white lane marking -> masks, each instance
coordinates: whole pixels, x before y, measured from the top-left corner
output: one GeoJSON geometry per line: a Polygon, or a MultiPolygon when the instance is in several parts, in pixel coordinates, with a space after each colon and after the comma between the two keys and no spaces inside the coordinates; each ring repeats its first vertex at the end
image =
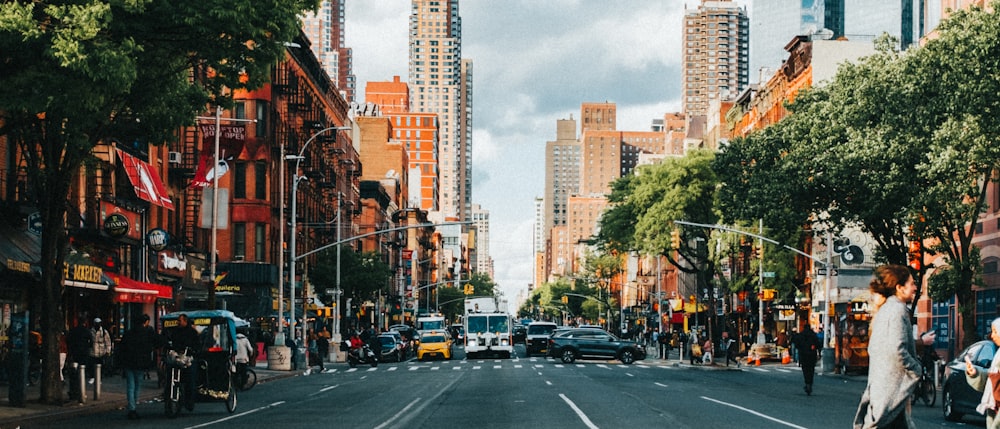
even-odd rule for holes
{"type": "Polygon", "coordinates": [[[388,371],[395,371],[399,368],[395,366],[392,367],[390,367],[388,371]]]}
{"type": "Polygon", "coordinates": [[[791,373],[792,371],[785,369],[777,368],[776,371],[784,373],[791,373]]]}
{"type": "Polygon", "coordinates": [[[598,429],[598,427],[590,421],[588,417],[584,414],[580,408],[579,408],[567,397],[561,393],[558,395],[569,405],[588,428],[594,429],[598,429]]]}
{"type": "Polygon", "coordinates": [[[408,368],[408,370],[413,371],[419,369],[419,367],[417,366],[412,366],[408,368]]]}
{"type": "Polygon", "coordinates": [[[552,384],[550,381],[546,380],[545,382],[546,384],[551,386],[552,384]]]}
{"type": "Polygon", "coordinates": [[[481,366],[476,365],[475,367],[474,365],[472,369],[474,370],[478,370],[481,369],[481,366]]]}
{"type": "Polygon", "coordinates": [[[332,385],[334,386],[329,386],[324,388],[318,391],[320,392],[317,393],[325,392],[336,388],[340,385],[332,385]]]}
{"type": "Polygon", "coordinates": [[[770,372],[770,371],[766,369],[758,368],[755,367],[754,370],[765,373],[770,372]]]}
{"type": "Polygon", "coordinates": [[[634,375],[630,373],[626,372],[626,375],[630,377],[634,377],[634,375]]]}
{"type": "Polygon", "coordinates": [[[522,368],[522,365],[518,364],[517,364],[513,366],[515,367],[514,368],[518,369],[522,368]]]}
{"type": "Polygon", "coordinates": [[[433,366],[435,367],[431,367],[432,372],[433,371],[438,370],[441,368],[438,366],[433,366]]]}
{"type": "Polygon", "coordinates": [[[372,367],[367,370],[369,372],[376,371],[379,369],[376,367],[372,367]]]}
{"type": "Polygon", "coordinates": [[[357,368],[351,368],[346,371],[347,373],[348,371],[348,373],[357,371],[357,368]]]}
{"type": "Polygon", "coordinates": [[[664,384],[658,382],[654,382],[655,385],[666,388],[667,386],[668,385],[664,384]]]}
{"type": "Polygon", "coordinates": [[[769,416],[759,412],[740,406],[722,401],[707,397],[701,396],[702,399],[724,405],[758,416],[786,426],[798,429],[807,429],[807,428],[769,416]]]}
{"type": "Polygon", "coordinates": [[[385,427],[390,424],[395,423],[397,419],[416,403],[420,400],[420,398],[416,398],[394,415],[387,420],[381,424],[375,427],[375,429],[380,429],[385,427]]]}
{"type": "Polygon", "coordinates": [[[460,366],[455,366],[457,367],[453,367],[453,370],[460,370],[463,368],[460,366]]]}
{"type": "Polygon", "coordinates": [[[203,423],[198,425],[192,426],[187,427],[186,429],[193,429],[208,426],[226,421],[260,411],[280,405],[285,403],[285,401],[280,401],[265,406],[250,410],[237,414],[232,415],[216,420],[203,423]]]}
{"type": "Polygon", "coordinates": [[[595,366],[606,369],[610,369],[607,365],[603,364],[598,364],[595,366]]]}
{"type": "Polygon", "coordinates": [[[493,368],[496,369],[500,369],[503,367],[500,365],[494,365],[493,368]]]}

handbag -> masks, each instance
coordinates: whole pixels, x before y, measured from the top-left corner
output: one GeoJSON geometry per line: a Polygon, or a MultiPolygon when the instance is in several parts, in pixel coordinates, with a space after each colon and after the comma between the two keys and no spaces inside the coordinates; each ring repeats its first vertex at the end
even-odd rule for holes
{"type": "Polygon", "coordinates": [[[693,344],[691,350],[693,358],[694,357],[700,357],[702,354],[702,349],[700,345],[696,344],[693,344]]]}
{"type": "Polygon", "coordinates": [[[992,372],[987,374],[992,385],[994,402],[1000,403],[1000,372],[992,372]]]}

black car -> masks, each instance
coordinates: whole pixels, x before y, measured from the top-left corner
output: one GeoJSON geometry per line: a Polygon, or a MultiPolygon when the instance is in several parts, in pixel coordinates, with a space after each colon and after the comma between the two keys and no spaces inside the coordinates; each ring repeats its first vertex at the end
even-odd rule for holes
{"type": "Polygon", "coordinates": [[[572,328],[574,329],[561,330],[549,338],[547,356],[560,359],[564,363],[572,363],[577,359],[595,358],[616,359],[627,365],[631,364],[637,360],[643,360],[646,356],[645,349],[635,342],[622,340],[611,334],[600,329],[588,328],[572,328]]]}
{"type": "Polygon", "coordinates": [[[515,324],[512,329],[512,340],[514,344],[520,343],[524,343],[526,340],[526,326],[519,324],[515,324]]]}
{"type": "Polygon", "coordinates": [[[948,420],[957,421],[967,414],[980,416],[976,409],[982,398],[982,392],[975,391],[967,382],[965,374],[965,359],[967,355],[978,371],[985,374],[988,370],[997,348],[991,340],[984,340],[975,343],[965,349],[953,360],[948,363],[945,369],[942,391],[942,400],[944,417],[948,420]]]}
{"type": "Polygon", "coordinates": [[[378,358],[382,362],[386,362],[390,361],[397,362],[401,362],[405,360],[405,350],[399,336],[383,334],[376,337],[381,347],[378,358]]]}
{"type": "Polygon", "coordinates": [[[548,340],[557,327],[556,323],[548,322],[532,322],[527,326],[526,339],[525,341],[527,354],[529,357],[536,353],[544,354],[547,350],[548,340]]]}

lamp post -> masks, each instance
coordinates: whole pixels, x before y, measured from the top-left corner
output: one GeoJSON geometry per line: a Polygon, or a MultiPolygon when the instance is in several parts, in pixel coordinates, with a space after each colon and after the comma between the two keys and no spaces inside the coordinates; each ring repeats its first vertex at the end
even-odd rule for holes
{"type": "Polygon", "coordinates": [[[256,120],[232,118],[222,118],[222,106],[217,106],[215,116],[210,117],[196,116],[196,119],[203,120],[213,120],[215,124],[214,146],[212,171],[213,175],[212,183],[213,193],[210,245],[210,267],[209,272],[211,285],[209,289],[209,305],[213,310],[215,307],[215,293],[217,269],[217,248],[218,212],[218,180],[221,175],[221,171],[219,168],[219,159],[221,127],[221,123],[224,119],[228,122],[256,122],[256,120]]]}
{"type": "MultiPolygon", "coordinates": [[[[296,163],[294,171],[292,192],[291,199],[290,254],[289,275],[291,302],[290,309],[290,331],[294,338],[295,326],[294,305],[295,293],[296,252],[297,204],[297,191],[299,182],[307,178],[299,175],[300,164],[306,149],[317,137],[328,131],[341,130],[349,130],[354,128],[347,126],[336,126],[325,128],[314,133],[301,148],[297,156],[289,156],[284,159],[295,159],[296,163]]],[[[303,300],[303,324],[301,333],[304,341],[305,339],[305,319],[308,302],[308,294],[304,289],[303,300]]],[[[339,232],[339,221],[338,223],[338,234],[339,232]]],[[[338,270],[338,280],[339,278],[339,268],[338,270]]],[[[338,203],[338,212],[340,207],[338,203]]]]}

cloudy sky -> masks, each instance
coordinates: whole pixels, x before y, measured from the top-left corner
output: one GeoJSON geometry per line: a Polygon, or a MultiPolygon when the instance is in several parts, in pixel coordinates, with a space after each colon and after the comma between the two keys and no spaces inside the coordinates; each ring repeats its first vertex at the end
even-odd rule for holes
{"type": "MultiPolygon", "coordinates": [[[[495,279],[513,303],[533,280],[532,235],[535,199],[544,191],[544,143],[555,139],[556,119],[579,118],[581,102],[612,102],[617,104],[619,130],[648,130],[652,119],[662,117],[664,113],[679,111],[681,28],[684,3],[678,0],[520,0],[516,1],[466,0],[461,2],[463,58],[474,60],[473,202],[489,210],[491,222],[491,255],[495,262],[495,279]]],[[[360,102],[366,81],[389,81],[396,75],[407,81],[409,0],[346,1],[346,45],[352,48],[360,102]]]]}

